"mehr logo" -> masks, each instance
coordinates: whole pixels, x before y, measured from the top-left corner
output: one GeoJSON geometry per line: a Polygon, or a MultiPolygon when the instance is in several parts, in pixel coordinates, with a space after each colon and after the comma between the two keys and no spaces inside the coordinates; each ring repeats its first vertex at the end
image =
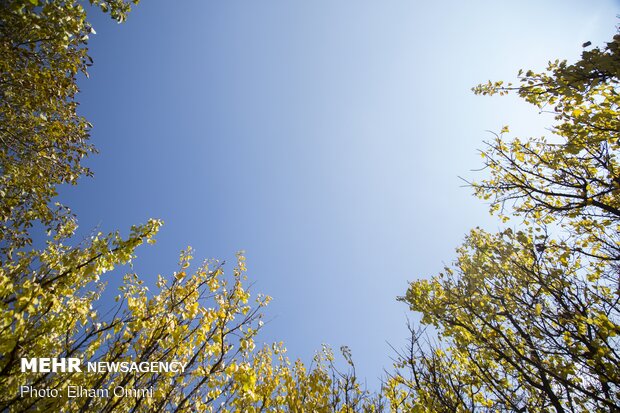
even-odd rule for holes
{"type": "Polygon", "coordinates": [[[47,373],[54,372],[52,373],[63,372],[82,372],[79,366],[80,366],[81,362],[79,358],[33,358],[29,359],[25,358],[21,358],[21,372],[36,372],[47,373]]]}
{"type": "MultiPolygon", "coordinates": [[[[133,372],[140,373],[160,373],[164,372],[181,373],[185,372],[186,364],[178,361],[165,362],[159,361],[151,361],[133,362],[129,361],[113,362],[100,361],[94,362],[88,361],[85,366],[86,371],[92,373],[114,372],[129,373],[133,372]]],[[[81,366],[82,364],[80,358],[21,358],[21,372],[47,373],[68,372],[82,372],[81,366]]]]}

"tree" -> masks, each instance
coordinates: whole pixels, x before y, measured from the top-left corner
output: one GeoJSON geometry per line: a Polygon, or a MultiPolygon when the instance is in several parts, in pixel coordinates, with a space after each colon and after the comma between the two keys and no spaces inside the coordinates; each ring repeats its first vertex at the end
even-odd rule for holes
{"type": "MultiPolygon", "coordinates": [[[[53,411],[95,409],[104,411],[170,409],[192,411],[200,400],[216,400],[239,375],[236,371],[253,348],[252,340],[258,329],[259,310],[269,299],[260,295],[254,308],[248,305],[249,294],[242,286],[244,268],[242,255],[231,279],[224,279],[221,264],[207,262],[188,277],[185,272],[191,258],[189,250],[182,255],[180,271],[173,274],[171,283],[162,277],[158,283],[158,294],[151,295],[135,274],[127,274],[117,308],[112,315],[101,314],[95,306],[105,285],[99,281],[103,273],[131,260],[136,247],[145,242],[151,242],[161,223],[155,220],[133,228],[125,240],[118,233],[93,235],[89,241],[77,246],[69,246],[76,227],[75,220],[67,209],[53,202],[58,184],[75,184],[79,176],[91,174],[80,162],[95,149],[87,142],[91,125],[76,113],[77,76],[91,64],[86,47],[88,35],[94,32],[86,21],[86,12],[78,2],[44,1],[13,1],[4,3],[0,11],[0,82],[2,93],[0,141],[1,246],[0,295],[2,311],[0,350],[0,409],[53,411]],[[19,372],[21,357],[79,357],[86,361],[166,360],[173,357],[187,364],[183,374],[172,377],[162,374],[108,373],[67,377],[59,374],[19,372]],[[18,389],[22,385],[50,389],[66,389],[68,385],[82,385],[87,387],[146,386],[156,389],[154,398],[100,398],[80,397],[69,402],[67,397],[22,397],[18,389]],[[38,223],[50,234],[43,249],[30,248],[34,227],[38,223]]],[[[120,22],[129,10],[129,3],[121,0],[100,1],[92,0],[91,4],[99,7],[120,22]]]]}
{"type": "MultiPolygon", "coordinates": [[[[151,291],[137,273],[126,273],[115,307],[107,308],[99,301],[105,288],[104,274],[134,260],[136,247],[151,242],[162,223],[156,219],[132,228],[128,236],[97,233],[77,245],[72,240],[77,224],[69,209],[55,202],[56,190],[59,184],[76,184],[79,177],[92,174],[82,163],[83,158],[97,151],[88,141],[91,124],[77,113],[77,76],[93,64],[87,49],[88,36],[93,33],[80,2],[52,0],[15,0],[3,2],[0,13],[0,172],[0,411],[184,411],[250,412],[255,411],[328,412],[379,411],[380,402],[360,387],[349,350],[342,350],[349,369],[342,371],[336,367],[331,349],[323,348],[309,368],[299,361],[291,364],[281,343],[256,350],[255,339],[262,325],[261,311],[271,298],[259,294],[253,300],[247,287],[245,259],[240,253],[230,276],[224,275],[224,263],[209,260],[191,270],[192,248],[182,252],[178,270],[168,277],[160,276],[151,291]],[[183,371],[174,373],[154,371],[101,371],[90,373],[21,372],[21,358],[80,358],[83,367],[89,362],[130,363],[175,361],[183,364],[183,371]],[[31,246],[37,229],[43,229],[44,247],[31,246]],[[124,397],[113,393],[114,389],[145,390],[124,397]],[[105,398],[91,392],[98,389],[108,390],[105,398]]],[[[121,23],[135,0],[90,0],[91,4],[121,23]]]]}
{"type": "Polygon", "coordinates": [[[478,183],[471,183],[477,196],[490,201],[492,213],[498,211],[504,223],[513,217],[522,217],[521,229],[508,228],[495,235],[475,228],[458,251],[457,262],[432,279],[413,282],[402,299],[422,315],[422,323],[435,329],[438,341],[426,340],[420,330],[414,330],[409,349],[399,355],[399,370],[387,383],[415,411],[500,411],[611,412],[620,410],[620,238],[620,171],[618,161],[620,139],[620,34],[603,48],[583,52],[581,60],[571,66],[564,61],[551,62],[545,73],[519,72],[520,84],[515,86],[494,81],[474,88],[475,93],[491,95],[514,92],[543,111],[551,111],[556,121],[551,138],[506,139],[507,127],[481,153],[491,176],[478,183]]]}
{"type": "MultiPolygon", "coordinates": [[[[76,113],[78,104],[76,100],[78,90],[76,79],[79,73],[87,74],[87,68],[92,62],[87,53],[88,36],[94,32],[86,20],[86,12],[78,2],[23,0],[3,1],[0,11],[0,90],[2,94],[0,105],[0,196],[0,258],[3,263],[11,259],[15,250],[30,244],[32,235],[29,231],[35,222],[40,222],[48,230],[52,230],[62,236],[71,231],[72,226],[69,212],[61,206],[52,204],[58,184],[75,184],[80,176],[91,173],[80,162],[95,149],[87,142],[91,125],[76,113]]],[[[100,7],[118,21],[123,21],[131,3],[124,0],[90,0],[91,5],[100,7]]]]}

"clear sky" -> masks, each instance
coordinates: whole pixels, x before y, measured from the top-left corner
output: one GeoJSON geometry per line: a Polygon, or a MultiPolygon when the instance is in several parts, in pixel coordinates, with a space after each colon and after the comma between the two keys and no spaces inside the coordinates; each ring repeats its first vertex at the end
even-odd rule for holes
{"type": "Polygon", "coordinates": [[[487,213],[487,205],[473,197],[457,176],[480,179],[478,150],[490,136],[485,130],[499,131],[506,123],[518,136],[542,135],[551,120],[515,98],[475,97],[469,88],[486,80],[513,80],[519,68],[542,69],[550,58],[578,59],[584,41],[600,44],[614,36],[620,5],[618,1],[473,1],[357,0],[167,1],[143,1],[120,26],[98,13],[91,16],[96,32],[89,45],[95,62],[90,79],[81,81],[80,110],[94,125],[93,141],[101,153],[88,161],[96,176],[62,192],[62,198],[78,214],[82,235],[98,226],[102,231],[125,230],[152,217],[166,221],[156,245],[139,248],[134,268],[147,281],[175,270],[179,251],[191,244],[198,258],[219,258],[234,262],[235,251],[246,250],[253,290],[274,296],[260,341],[284,341],[291,357],[308,361],[321,344],[350,345],[360,373],[373,386],[392,356],[387,341],[398,347],[405,343],[407,307],[394,299],[406,291],[408,281],[433,275],[454,258],[454,251],[470,227],[481,226],[494,231],[499,225],[487,213]]]}

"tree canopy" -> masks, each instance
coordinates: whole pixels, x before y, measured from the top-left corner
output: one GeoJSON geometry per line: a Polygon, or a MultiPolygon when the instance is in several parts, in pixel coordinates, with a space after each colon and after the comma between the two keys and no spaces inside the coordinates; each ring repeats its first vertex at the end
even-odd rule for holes
{"type": "MultiPolygon", "coordinates": [[[[318,353],[311,368],[289,362],[282,343],[257,349],[254,340],[262,326],[261,311],[271,298],[259,294],[252,298],[247,285],[245,258],[240,253],[230,275],[224,275],[224,263],[210,259],[192,267],[192,248],[182,251],[177,272],[159,278],[151,290],[140,276],[130,271],[126,274],[115,305],[107,308],[100,298],[105,288],[104,274],[133,261],[136,247],[153,241],[162,223],[158,219],[132,227],[128,235],[96,233],[78,244],[72,239],[78,224],[68,208],[56,202],[57,189],[60,184],[76,184],[79,177],[92,174],[81,162],[96,150],[88,141],[92,125],[77,113],[78,75],[85,75],[92,62],[87,49],[88,36],[94,33],[81,3],[52,0],[5,1],[0,9],[0,88],[3,98],[0,104],[0,310],[0,411],[182,411],[305,411],[310,407],[317,412],[346,411],[371,404],[350,370],[338,371],[329,347],[318,353]],[[20,359],[37,357],[54,358],[79,358],[83,362],[112,362],[176,361],[185,365],[182,373],[160,372],[111,371],[85,373],[21,372],[20,359]],[[151,389],[150,394],[125,397],[110,393],[108,398],[87,393],[68,397],[69,386],[91,389],[151,389]],[[22,392],[22,387],[43,390],[48,393],[22,392]],[[43,246],[34,246],[33,238],[43,239],[43,246]],[[49,397],[50,392],[57,392],[61,397],[49,397]]],[[[113,0],[89,2],[121,23],[135,1],[113,0]]],[[[348,366],[354,367],[348,352],[344,349],[348,366]]]]}
{"type": "Polygon", "coordinates": [[[434,411],[554,411],[558,412],[617,411],[620,406],[620,306],[620,282],[618,262],[620,258],[620,172],[618,163],[620,120],[618,85],[620,73],[620,34],[604,48],[583,51],[581,60],[573,64],[562,61],[551,62],[545,73],[521,72],[519,85],[492,82],[473,88],[476,93],[486,95],[516,93],[526,101],[554,115],[555,123],[550,138],[507,139],[507,126],[481,153],[490,177],[472,184],[476,195],[491,202],[491,212],[498,212],[504,222],[514,222],[516,217],[522,218],[516,228],[508,228],[495,235],[479,229],[472,230],[459,250],[457,262],[433,279],[413,282],[402,300],[423,315],[422,323],[436,328],[440,342],[423,347],[423,337],[415,330],[410,356],[401,358],[401,365],[411,375],[404,381],[415,406],[432,406],[434,411]]]}
{"type": "MultiPolygon", "coordinates": [[[[131,228],[128,235],[95,233],[83,242],[75,242],[76,220],[68,208],[56,202],[57,187],[92,173],[81,162],[96,150],[88,141],[92,125],[77,113],[78,76],[85,75],[92,62],[87,49],[88,36],[94,33],[81,2],[52,0],[10,0],[0,6],[0,309],[0,410],[6,411],[353,412],[436,412],[499,411],[612,412],[620,410],[620,238],[619,112],[620,34],[604,47],[584,51],[579,62],[552,61],[545,72],[520,71],[518,85],[491,82],[474,88],[475,93],[486,95],[513,93],[555,117],[551,137],[510,139],[507,126],[481,152],[488,173],[482,181],[470,183],[476,195],[491,202],[491,210],[510,226],[495,234],[475,228],[457,251],[458,259],[437,276],[413,282],[401,300],[422,315],[421,326],[412,326],[409,347],[396,353],[396,364],[377,393],[367,391],[358,379],[349,347],[341,347],[342,363],[328,346],[319,351],[310,365],[288,359],[284,343],[256,346],[268,295],[251,295],[244,255],[239,253],[232,268],[214,259],[195,264],[191,247],[181,252],[177,270],[150,283],[129,267],[139,246],[153,243],[162,222],[154,219],[131,228]],[[180,362],[185,366],[182,372],[103,371],[91,373],[20,372],[21,358],[77,358],[86,362],[180,362]],[[152,389],[152,395],[98,397],[89,393],[68,397],[69,385],[92,389],[152,389]],[[127,270],[114,304],[107,305],[101,300],[107,275],[114,270],[127,270]],[[47,397],[20,391],[21,387],[57,390],[62,397],[47,397]]],[[[90,4],[122,23],[135,0],[90,0],[90,4]]]]}
{"type": "MultiPolygon", "coordinates": [[[[75,184],[80,176],[91,173],[81,162],[83,158],[96,150],[88,141],[91,124],[77,113],[77,77],[80,73],[85,75],[92,62],[87,49],[88,38],[94,31],[87,21],[85,8],[78,2],[23,0],[3,1],[0,10],[0,86],[2,94],[0,105],[0,170],[2,174],[0,181],[0,258],[3,262],[11,257],[13,251],[31,243],[31,234],[28,230],[38,221],[48,230],[53,230],[61,236],[71,231],[70,215],[66,209],[52,202],[59,184],[75,184]]],[[[123,21],[131,3],[124,0],[90,0],[91,5],[99,7],[119,22],[123,21]]]]}

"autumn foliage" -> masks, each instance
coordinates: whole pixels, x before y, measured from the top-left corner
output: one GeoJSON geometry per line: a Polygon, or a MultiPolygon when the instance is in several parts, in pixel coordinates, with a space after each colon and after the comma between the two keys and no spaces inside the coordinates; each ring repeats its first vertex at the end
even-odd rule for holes
{"type": "Polygon", "coordinates": [[[555,120],[551,137],[507,140],[507,126],[481,153],[490,177],[471,184],[477,196],[491,202],[491,212],[497,212],[502,221],[514,224],[496,235],[475,228],[459,250],[457,262],[432,279],[414,282],[402,299],[423,316],[422,323],[437,328],[439,344],[420,346],[421,335],[414,333],[411,353],[400,361],[410,376],[398,376],[407,389],[414,408],[442,411],[554,411],[558,412],[617,411],[620,405],[620,266],[620,163],[620,107],[620,34],[604,48],[584,51],[581,60],[573,65],[560,61],[551,62],[545,73],[519,72],[520,82],[516,85],[490,82],[474,88],[475,93],[487,95],[515,93],[544,112],[551,112],[555,120]]]}
{"type": "MultiPolygon", "coordinates": [[[[257,347],[255,340],[263,325],[261,312],[271,298],[249,291],[245,258],[239,253],[232,268],[214,259],[195,263],[191,247],[181,253],[177,270],[152,281],[150,290],[139,274],[128,272],[113,304],[101,299],[108,273],[132,261],[139,246],[152,243],[162,223],[156,219],[131,228],[128,235],[95,233],[85,241],[75,242],[76,219],[68,208],[55,202],[58,184],[75,184],[78,178],[92,173],[81,162],[96,150],[88,141],[91,125],[77,113],[77,76],[86,75],[91,62],[86,46],[92,32],[80,2],[10,0],[0,6],[0,309],[0,410],[4,411],[355,412],[443,412],[496,411],[614,412],[620,410],[620,127],[620,34],[604,47],[585,50],[577,63],[555,61],[542,73],[521,70],[517,85],[492,82],[474,88],[474,93],[486,95],[513,93],[555,117],[551,135],[545,138],[510,139],[507,126],[480,152],[488,174],[471,184],[476,195],[489,203],[505,226],[499,234],[473,229],[457,252],[457,260],[439,275],[413,282],[401,300],[421,316],[421,323],[411,326],[409,347],[395,353],[395,364],[376,393],[362,387],[348,346],[341,348],[340,363],[328,346],[320,350],[310,365],[288,359],[283,343],[257,347]],[[182,373],[150,372],[50,373],[20,372],[21,357],[76,357],[84,361],[181,361],[186,367],[182,373]],[[20,397],[20,385],[63,390],[69,386],[153,388],[153,397],[20,397]]],[[[121,23],[135,1],[91,0],[92,4],[121,23]]]]}

